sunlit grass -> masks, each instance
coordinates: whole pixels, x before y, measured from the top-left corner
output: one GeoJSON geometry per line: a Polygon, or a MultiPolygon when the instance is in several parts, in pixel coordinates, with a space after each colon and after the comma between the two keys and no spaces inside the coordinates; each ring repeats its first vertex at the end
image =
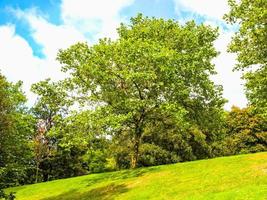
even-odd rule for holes
{"type": "Polygon", "coordinates": [[[72,178],[25,186],[10,189],[7,191],[15,191],[18,200],[94,200],[110,200],[117,199],[122,200],[129,199],[133,200],[160,199],[173,200],[177,199],[186,200],[218,199],[241,200],[267,200],[267,153],[252,154],[219,158],[161,166],[131,170],[127,170],[116,172],[97,174],[72,178]]]}

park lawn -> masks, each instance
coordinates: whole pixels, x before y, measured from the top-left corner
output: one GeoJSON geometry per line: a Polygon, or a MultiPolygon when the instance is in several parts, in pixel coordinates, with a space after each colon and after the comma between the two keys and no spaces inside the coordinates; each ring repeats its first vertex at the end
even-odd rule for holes
{"type": "Polygon", "coordinates": [[[134,170],[127,170],[89,175],[66,179],[6,189],[8,192],[12,191],[16,192],[16,200],[111,200],[115,199],[122,200],[145,200],[150,199],[154,200],[158,199],[167,200],[202,200],[206,199],[210,200],[214,199],[241,200],[267,200],[267,152],[261,153],[242,155],[204,160],[152,167],[142,168],[134,170]]]}

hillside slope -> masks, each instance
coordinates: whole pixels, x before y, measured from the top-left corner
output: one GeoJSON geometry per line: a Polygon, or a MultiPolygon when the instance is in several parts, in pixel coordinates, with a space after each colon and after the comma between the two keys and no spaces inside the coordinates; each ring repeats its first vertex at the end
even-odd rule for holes
{"type": "Polygon", "coordinates": [[[18,200],[110,200],[115,199],[124,200],[129,199],[133,200],[160,199],[171,200],[180,199],[184,200],[223,199],[235,200],[233,199],[248,200],[252,199],[259,200],[267,200],[267,152],[261,153],[236,156],[219,158],[161,166],[108,173],[96,174],[31,185],[8,189],[8,191],[15,191],[18,200]]]}

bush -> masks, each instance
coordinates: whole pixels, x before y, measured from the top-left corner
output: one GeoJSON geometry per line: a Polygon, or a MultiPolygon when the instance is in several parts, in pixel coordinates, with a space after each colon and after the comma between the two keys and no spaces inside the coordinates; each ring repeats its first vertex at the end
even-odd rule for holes
{"type": "Polygon", "coordinates": [[[114,153],[114,155],[117,167],[115,168],[120,169],[126,169],[130,168],[130,159],[131,161],[130,153],[129,149],[121,147],[118,147],[114,153]]]}
{"type": "Polygon", "coordinates": [[[235,154],[252,153],[264,151],[267,151],[267,120],[253,111],[255,110],[251,107],[241,109],[237,107],[233,107],[230,113],[228,113],[226,121],[227,123],[227,135],[224,142],[227,148],[227,154],[235,154]]]}
{"type": "Polygon", "coordinates": [[[89,171],[95,173],[104,172],[106,169],[106,157],[105,153],[101,150],[94,150],[96,151],[91,151],[88,157],[88,163],[89,171]]]}
{"type": "Polygon", "coordinates": [[[6,193],[1,189],[0,190],[0,199],[10,200],[14,200],[15,198],[15,193],[12,192],[8,194],[4,194],[6,193]]]}
{"type": "Polygon", "coordinates": [[[166,164],[179,162],[180,161],[180,157],[179,156],[175,154],[165,150],[158,146],[151,144],[147,144],[149,143],[141,145],[140,149],[139,166],[150,166],[166,164]]]}
{"type": "Polygon", "coordinates": [[[33,183],[34,180],[33,173],[34,170],[30,167],[20,166],[16,165],[12,164],[14,165],[8,165],[5,167],[0,168],[0,188],[4,188],[18,186],[24,184],[28,184],[33,183]]]}

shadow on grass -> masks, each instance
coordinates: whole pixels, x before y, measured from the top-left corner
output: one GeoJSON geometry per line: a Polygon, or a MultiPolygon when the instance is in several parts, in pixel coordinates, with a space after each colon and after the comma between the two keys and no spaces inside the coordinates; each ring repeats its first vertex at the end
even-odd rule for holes
{"type": "MultiPolygon", "coordinates": [[[[119,194],[128,191],[127,187],[123,184],[123,180],[128,179],[134,178],[142,176],[146,173],[155,172],[159,171],[159,167],[151,167],[147,168],[140,168],[132,170],[126,170],[111,172],[102,173],[96,174],[92,174],[88,176],[77,182],[77,188],[84,190],[89,189],[86,191],[82,191],[74,189],[57,196],[43,198],[42,200],[80,200],[85,200],[90,199],[95,200],[101,199],[106,200],[111,200],[119,194]],[[99,187],[96,185],[100,183],[108,183],[103,187],[99,187]],[[91,186],[95,188],[90,190],[90,189],[91,186]],[[108,184],[110,182],[113,184],[108,184]]],[[[10,189],[9,191],[14,191],[16,192],[28,186],[22,186],[22,187],[10,189]]],[[[60,180],[64,182],[64,179],[60,180]]],[[[49,189],[47,192],[49,193],[49,189]]],[[[49,182],[46,183],[49,184],[49,182]]],[[[72,184],[72,182],[69,183],[72,184]]]]}
{"type": "Polygon", "coordinates": [[[156,171],[159,169],[155,167],[151,167],[149,168],[142,168],[131,170],[126,170],[114,172],[110,172],[99,174],[95,174],[95,176],[89,176],[88,179],[82,181],[83,183],[85,182],[87,183],[87,187],[101,182],[112,181],[116,181],[133,178],[142,176],[144,174],[148,172],[156,171]]]}
{"type": "Polygon", "coordinates": [[[50,197],[41,199],[42,200],[112,200],[117,196],[120,194],[127,192],[128,190],[125,185],[121,184],[117,185],[113,184],[109,184],[109,185],[93,189],[83,192],[75,190],[70,190],[69,192],[63,193],[57,196],[50,197]]]}

